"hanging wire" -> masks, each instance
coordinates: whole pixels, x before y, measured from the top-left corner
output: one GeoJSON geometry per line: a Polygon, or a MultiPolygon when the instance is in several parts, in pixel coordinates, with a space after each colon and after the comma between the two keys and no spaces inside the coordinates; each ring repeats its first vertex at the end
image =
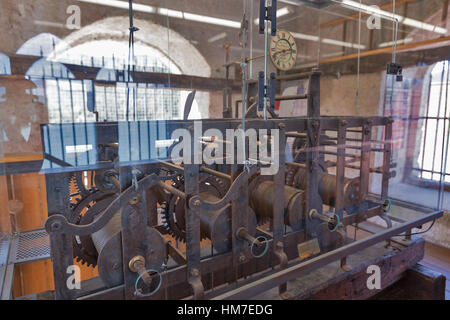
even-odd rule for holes
{"type": "MultiPolygon", "coordinates": [[[[271,26],[271,22],[270,21],[266,19],[265,21],[264,42],[265,40],[264,55],[264,85],[267,89],[269,84],[268,81],[269,76],[268,73],[268,64],[269,66],[268,58],[269,52],[268,54],[269,48],[269,34],[271,26]]],[[[267,101],[267,96],[268,95],[264,94],[264,100],[263,98],[264,108],[264,120],[268,120],[267,101]]],[[[265,4],[267,8],[271,3],[271,0],[266,0],[265,4]]]]}
{"type": "MultiPolygon", "coordinates": [[[[362,16],[361,11],[360,9],[358,12],[358,38],[357,59],[357,83],[355,97],[355,114],[359,116],[359,101],[360,81],[360,66],[361,38],[361,20],[362,16]]],[[[362,3],[360,0],[360,1],[360,8],[362,3]]]]}
{"type": "MultiPolygon", "coordinates": [[[[133,19],[133,0],[129,0],[129,25],[130,23],[129,32],[129,51],[128,58],[127,91],[127,95],[126,114],[127,122],[129,119],[129,107],[130,91],[131,73],[133,76],[133,82],[135,77],[135,63],[134,40],[134,32],[140,30],[134,26],[133,19]],[[133,65],[131,69],[131,64],[133,65]]],[[[136,104],[135,89],[133,85],[133,87],[133,119],[136,120],[136,104]]]]}
{"type": "MultiPolygon", "coordinates": [[[[249,26],[250,42],[249,45],[249,61],[250,59],[249,70],[250,78],[254,77],[253,76],[253,23],[250,23],[249,26]]],[[[250,1],[250,17],[249,21],[254,21],[253,16],[254,18],[254,10],[253,1],[254,0],[250,1]]]]}
{"type": "MultiPolygon", "coordinates": [[[[170,28],[169,13],[168,15],[169,10],[168,9],[166,14],[167,26],[167,46],[168,66],[168,90],[167,94],[169,95],[170,99],[170,105],[172,109],[173,107],[173,97],[171,89],[171,73],[170,66],[171,68],[170,52],[170,28]]],[[[166,112],[163,112],[164,116],[164,119],[166,119],[166,112]]]]}
{"type": "Polygon", "coordinates": [[[396,17],[395,19],[395,13],[396,13],[395,9],[396,5],[396,0],[393,0],[393,13],[392,11],[393,27],[392,31],[393,33],[393,37],[392,35],[394,46],[393,44],[392,60],[395,64],[396,60],[396,51],[397,47],[398,31],[398,21],[396,17]]]}
{"type": "Polygon", "coordinates": [[[243,14],[242,27],[241,25],[242,31],[242,60],[241,67],[243,75],[242,78],[242,96],[241,119],[242,137],[243,141],[242,145],[243,147],[244,169],[249,171],[248,161],[246,151],[246,137],[245,133],[246,129],[245,116],[247,108],[247,52],[246,48],[247,26],[248,21],[247,18],[247,0],[243,0],[243,14]]]}
{"type": "MultiPolygon", "coordinates": [[[[393,10],[392,11],[392,18],[393,26],[392,31],[393,33],[392,38],[393,42],[392,61],[394,63],[396,63],[397,38],[398,36],[398,21],[396,17],[395,16],[395,8],[396,4],[395,0],[393,0],[392,3],[393,10]]],[[[392,74],[391,76],[391,89],[390,100],[389,105],[390,103],[390,116],[394,115],[393,114],[393,98],[394,94],[395,78],[392,74]]]]}

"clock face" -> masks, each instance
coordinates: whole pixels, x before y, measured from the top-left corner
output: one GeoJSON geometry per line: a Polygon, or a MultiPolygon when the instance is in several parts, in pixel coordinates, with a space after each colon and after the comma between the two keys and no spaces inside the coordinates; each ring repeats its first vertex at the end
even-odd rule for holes
{"type": "Polygon", "coordinates": [[[295,64],[297,56],[297,46],[294,37],[287,31],[279,29],[276,35],[271,38],[270,49],[270,56],[273,63],[277,69],[285,71],[293,68],[295,64]]]}

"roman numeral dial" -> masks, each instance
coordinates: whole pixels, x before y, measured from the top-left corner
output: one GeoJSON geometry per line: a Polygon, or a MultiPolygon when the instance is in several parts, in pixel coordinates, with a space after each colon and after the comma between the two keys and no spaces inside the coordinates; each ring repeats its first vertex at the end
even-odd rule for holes
{"type": "Polygon", "coordinates": [[[293,68],[296,62],[297,54],[297,46],[294,37],[287,31],[279,29],[276,35],[271,38],[270,45],[270,51],[269,51],[272,62],[277,69],[285,71],[293,68]]]}

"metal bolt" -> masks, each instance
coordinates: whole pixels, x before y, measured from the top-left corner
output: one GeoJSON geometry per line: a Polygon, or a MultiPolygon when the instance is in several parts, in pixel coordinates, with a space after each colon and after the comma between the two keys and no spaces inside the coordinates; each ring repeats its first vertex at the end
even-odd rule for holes
{"type": "Polygon", "coordinates": [[[198,275],[200,274],[198,269],[196,268],[192,268],[190,272],[191,276],[196,277],[200,276],[198,275]]]}
{"type": "Polygon", "coordinates": [[[134,272],[138,273],[140,277],[141,277],[145,284],[150,285],[152,281],[150,274],[147,271],[145,265],[145,258],[141,256],[134,256],[129,262],[129,269],[133,272],[134,272]]]}
{"type": "Polygon", "coordinates": [[[286,126],[285,125],[284,123],[279,123],[278,126],[279,129],[284,130],[286,126]]]}
{"type": "Polygon", "coordinates": [[[242,253],[239,258],[239,262],[242,263],[244,263],[246,260],[246,258],[242,253]]]}
{"type": "Polygon", "coordinates": [[[196,207],[198,207],[202,204],[201,203],[200,199],[196,199],[193,201],[193,205],[196,207]]]}
{"type": "Polygon", "coordinates": [[[132,205],[133,205],[137,204],[140,200],[140,198],[138,194],[137,196],[136,196],[129,200],[129,204],[132,205]]]}
{"type": "Polygon", "coordinates": [[[61,229],[61,223],[59,222],[54,222],[51,224],[51,228],[53,231],[57,231],[61,229]]]}

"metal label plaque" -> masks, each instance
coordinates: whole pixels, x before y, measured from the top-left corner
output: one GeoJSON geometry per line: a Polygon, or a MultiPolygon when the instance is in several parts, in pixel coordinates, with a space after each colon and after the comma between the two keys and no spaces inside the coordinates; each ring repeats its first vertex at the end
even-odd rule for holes
{"type": "Polygon", "coordinates": [[[297,247],[300,259],[303,260],[308,258],[319,253],[320,253],[320,249],[319,245],[318,238],[315,238],[310,240],[303,243],[298,244],[297,247]]]}

